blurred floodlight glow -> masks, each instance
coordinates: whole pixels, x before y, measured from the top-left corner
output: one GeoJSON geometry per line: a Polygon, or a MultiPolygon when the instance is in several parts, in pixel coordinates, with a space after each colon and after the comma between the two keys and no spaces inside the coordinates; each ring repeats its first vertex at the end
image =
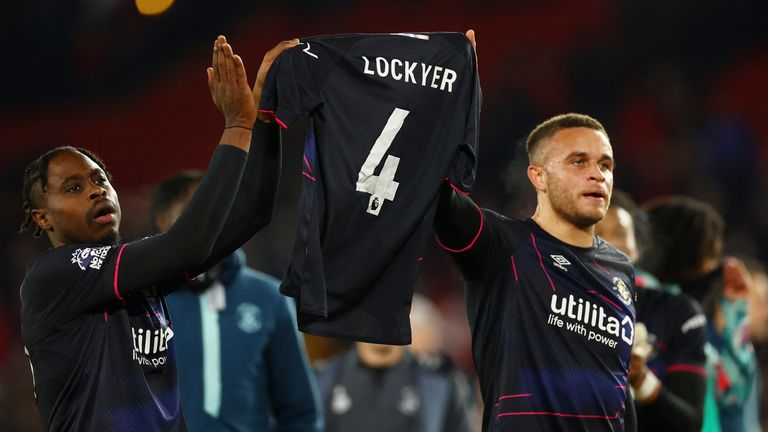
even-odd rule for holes
{"type": "Polygon", "coordinates": [[[135,0],[138,11],[143,15],[157,15],[162,13],[166,11],[170,8],[174,1],[175,0],[135,0]]]}

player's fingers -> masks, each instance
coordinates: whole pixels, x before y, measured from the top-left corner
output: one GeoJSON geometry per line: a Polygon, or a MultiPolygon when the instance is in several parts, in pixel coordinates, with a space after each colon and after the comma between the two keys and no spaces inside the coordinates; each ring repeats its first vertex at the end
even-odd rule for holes
{"type": "Polygon", "coordinates": [[[223,49],[225,60],[225,65],[224,69],[226,76],[226,80],[229,82],[234,81],[236,78],[235,67],[233,58],[234,54],[231,46],[227,43],[223,44],[223,49]]]}
{"type": "Polygon", "coordinates": [[[475,31],[473,29],[469,29],[465,34],[465,35],[470,42],[472,46],[476,49],[477,47],[475,31]]]}
{"type": "Polygon", "coordinates": [[[215,72],[213,68],[209,66],[206,70],[207,76],[207,83],[210,91],[213,95],[214,87],[214,82],[215,72]]]}
{"type": "Polygon", "coordinates": [[[215,70],[217,66],[217,58],[218,40],[214,40],[212,52],[211,68],[215,70]]]}
{"type": "Polygon", "coordinates": [[[224,55],[223,46],[225,42],[223,42],[224,38],[223,36],[218,36],[216,43],[217,48],[216,51],[216,64],[214,68],[217,73],[217,80],[221,81],[225,79],[225,73],[224,69],[225,65],[225,60],[224,55]]]}
{"type": "Polygon", "coordinates": [[[242,86],[244,83],[246,87],[248,82],[247,78],[246,73],[242,59],[239,55],[234,55],[233,58],[235,70],[235,73],[238,85],[242,86]]]}
{"type": "Polygon", "coordinates": [[[293,39],[279,42],[276,46],[267,52],[264,57],[264,63],[268,62],[271,63],[279,54],[288,49],[297,46],[300,42],[298,38],[293,39]]]}

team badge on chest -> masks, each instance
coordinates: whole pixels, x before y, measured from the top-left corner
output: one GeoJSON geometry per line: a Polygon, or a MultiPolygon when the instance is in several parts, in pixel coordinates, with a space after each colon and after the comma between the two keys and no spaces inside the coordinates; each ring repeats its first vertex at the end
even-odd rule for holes
{"type": "Polygon", "coordinates": [[[623,279],[617,277],[613,277],[613,289],[618,292],[619,297],[624,304],[629,305],[632,303],[632,297],[629,289],[623,279]]]}

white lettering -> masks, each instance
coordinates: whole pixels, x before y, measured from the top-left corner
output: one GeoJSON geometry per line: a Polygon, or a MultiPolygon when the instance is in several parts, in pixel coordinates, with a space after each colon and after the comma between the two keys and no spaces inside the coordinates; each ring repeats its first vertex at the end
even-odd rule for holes
{"type": "Polygon", "coordinates": [[[434,72],[432,81],[430,86],[433,88],[438,88],[438,86],[436,82],[441,76],[440,77],[440,72],[443,68],[439,66],[435,66],[434,68],[434,72]]]}
{"type": "Polygon", "coordinates": [[[415,78],[414,71],[417,65],[416,63],[410,62],[406,62],[405,71],[405,82],[408,82],[416,84],[417,83],[415,78]]]}
{"type": "Polygon", "coordinates": [[[452,93],[452,87],[457,78],[456,72],[450,69],[446,68],[443,77],[440,87],[440,90],[445,90],[446,83],[448,86],[448,91],[452,93]]]}
{"type": "Polygon", "coordinates": [[[401,60],[397,59],[393,59],[391,62],[391,77],[398,81],[402,79],[402,75],[401,73],[397,73],[395,69],[397,64],[398,65],[402,67],[403,63],[401,60]]]}
{"type": "Polygon", "coordinates": [[[386,77],[388,75],[389,71],[389,64],[385,58],[381,57],[377,57],[376,60],[376,67],[378,75],[382,77],[386,77]]]}
{"type": "Polygon", "coordinates": [[[427,76],[432,69],[433,65],[427,65],[423,63],[421,63],[422,69],[422,81],[421,85],[426,87],[427,77],[427,76]]]}
{"type": "Polygon", "coordinates": [[[374,72],[369,68],[370,64],[368,59],[364,56],[362,56],[363,59],[365,63],[363,73],[365,74],[374,75],[374,72]]]}
{"type": "Polygon", "coordinates": [[[613,348],[617,347],[618,341],[608,336],[619,337],[630,346],[633,342],[634,330],[634,323],[628,314],[621,320],[602,307],[571,295],[566,298],[553,293],[550,302],[550,313],[547,320],[547,324],[559,327],[563,327],[572,332],[587,337],[587,340],[595,341],[613,348]],[[586,325],[593,328],[588,330],[586,325]],[[562,319],[567,318],[572,321],[562,319]]]}

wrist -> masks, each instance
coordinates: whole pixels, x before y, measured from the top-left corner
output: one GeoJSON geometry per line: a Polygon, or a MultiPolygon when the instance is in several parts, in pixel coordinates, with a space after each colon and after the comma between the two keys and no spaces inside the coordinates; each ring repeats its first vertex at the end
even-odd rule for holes
{"type": "Polygon", "coordinates": [[[256,115],[252,116],[240,116],[235,118],[229,119],[225,119],[225,124],[224,129],[234,128],[243,128],[252,129],[254,123],[256,119],[256,115]]]}
{"type": "Polygon", "coordinates": [[[632,384],[635,400],[641,404],[647,404],[653,402],[660,392],[662,386],[660,381],[651,370],[647,370],[641,379],[636,380],[636,382],[632,384]]]}

